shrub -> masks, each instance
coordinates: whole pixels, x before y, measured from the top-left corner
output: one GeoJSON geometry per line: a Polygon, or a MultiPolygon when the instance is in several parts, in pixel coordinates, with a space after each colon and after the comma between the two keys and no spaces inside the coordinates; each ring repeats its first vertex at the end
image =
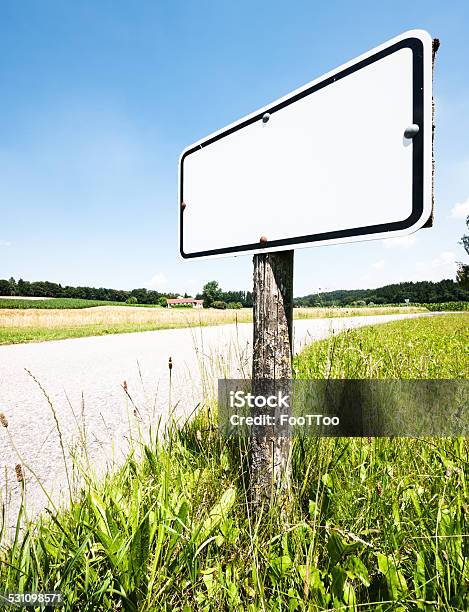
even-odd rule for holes
{"type": "Polygon", "coordinates": [[[225,309],[227,308],[227,304],[223,301],[219,300],[217,300],[213,302],[211,306],[214,308],[219,309],[225,309]]]}
{"type": "Polygon", "coordinates": [[[459,302],[453,302],[433,303],[425,304],[425,307],[430,311],[469,311],[469,302],[465,301],[461,301],[459,302]]]}
{"type": "Polygon", "coordinates": [[[125,303],[128,304],[137,304],[138,302],[137,298],[135,296],[132,296],[128,297],[125,303]]]}
{"type": "Polygon", "coordinates": [[[231,302],[226,304],[226,307],[232,309],[242,309],[243,307],[242,303],[240,302],[231,302]]]}

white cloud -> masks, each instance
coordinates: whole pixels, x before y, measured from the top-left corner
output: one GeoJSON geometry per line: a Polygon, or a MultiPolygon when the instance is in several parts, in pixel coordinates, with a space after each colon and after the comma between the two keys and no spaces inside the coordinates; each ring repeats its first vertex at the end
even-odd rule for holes
{"type": "Polygon", "coordinates": [[[459,218],[464,218],[469,215],[469,196],[464,202],[460,203],[456,203],[451,210],[451,217],[454,218],[461,219],[459,218]]]}
{"type": "Polygon", "coordinates": [[[157,273],[146,283],[146,287],[150,289],[155,289],[153,290],[161,291],[165,290],[167,284],[167,280],[166,276],[162,273],[157,273]]]}
{"type": "Polygon", "coordinates": [[[382,270],[385,266],[385,260],[383,259],[380,260],[372,264],[372,267],[377,270],[382,270]]]}
{"type": "Polygon", "coordinates": [[[406,249],[411,247],[415,245],[417,240],[415,233],[407,236],[399,237],[384,239],[382,242],[383,246],[388,249],[397,248],[402,248],[406,249]]]}
{"type": "Polygon", "coordinates": [[[418,274],[418,278],[422,280],[432,280],[437,281],[446,278],[454,278],[456,273],[457,266],[455,253],[450,251],[444,251],[430,261],[428,262],[418,262],[416,265],[416,271],[418,274]]]}
{"type": "Polygon", "coordinates": [[[447,251],[448,252],[443,252],[436,258],[432,261],[432,265],[435,267],[452,263],[454,263],[455,259],[455,255],[453,252],[447,251]]]}
{"type": "Polygon", "coordinates": [[[12,243],[8,241],[2,240],[0,240],[0,247],[10,247],[12,243]]]}

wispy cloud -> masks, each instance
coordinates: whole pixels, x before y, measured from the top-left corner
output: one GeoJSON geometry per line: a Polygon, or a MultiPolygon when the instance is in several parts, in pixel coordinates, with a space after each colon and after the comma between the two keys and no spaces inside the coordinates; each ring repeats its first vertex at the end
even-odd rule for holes
{"type": "Polygon", "coordinates": [[[10,241],[0,240],[0,247],[9,247],[13,244],[10,241]]]}
{"type": "Polygon", "coordinates": [[[385,261],[386,260],[382,259],[378,261],[377,261],[372,264],[372,268],[376,269],[377,270],[382,270],[385,266],[385,261]]]}
{"type": "Polygon", "coordinates": [[[167,280],[166,276],[162,273],[158,273],[153,275],[151,279],[146,283],[146,288],[153,289],[159,291],[164,291],[167,286],[167,280]]]}
{"type": "Polygon", "coordinates": [[[433,280],[437,281],[443,278],[454,278],[457,266],[455,253],[451,251],[442,252],[431,260],[427,262],[418,262],[416,265],[416,269],[419,279],[426,280],[433,280]]]}
{"type": "Polygon", "coordinates": [[[456,203],[451,210],[451,217],[454,218],[461,219],[459,218],[464,218],[469,215],[469,196],[465,201],[460,203],[456,203]]]}
{"type": "Polygon", "coordinates": [[[391,238],[386,239],[382,241],[384,247],[388,249],[398,248],[405,249],[409,248],[415,245],[417,241],[415,234],[410,235],[401,237],[391,238]]]}

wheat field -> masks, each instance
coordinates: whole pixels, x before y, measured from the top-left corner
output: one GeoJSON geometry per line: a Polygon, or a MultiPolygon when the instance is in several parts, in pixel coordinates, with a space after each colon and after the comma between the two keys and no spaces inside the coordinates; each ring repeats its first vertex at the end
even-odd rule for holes
{"type": "MultiPolygon", "coordinates": [[[[225,324],[246,323],[252,322],[252,309],[198,309],[180,308],[176,309],[160,308],[149,308],[125,306],[106,306],[88,308],[58,309],[0,309],[0,344],[8,344],[63,339],[68,338],[148,331],[196,326],[200,327],[225,324]]],[[[342,317],[423,312],[428,311],[423,307],[375,307],[371,308],[294,308],[294,319],[342,317]]]]}
{"type": "MultiPolygon", "coordinates": [[[[166,308],[158,309],[125,306],[101,306],[92,308],[74,309],[49,309],[45,310],[35,309],[0,309],[0,327],[31,327],[56,328],[87,325],[145,324],[150,323],[161,324],[170,327],[208,325],[252,322],[252,309],[229,310],[203,309],[170,309],[166,308]]],[[[391,307],[373,308],[294,308],[294,319],[377,315],[384,314],[425,312],[426,308],[414,307],[409,308],[391,307]]]]}
{"type": "Polygon", "coordinates": [[[0,309],[0,327],[35,327],[54,328],[89,325],[147,324],[145,323],[166,324],[170,327],[177,326],[208,325],[239,322],[247,322],[252,320],[252,313],[251,309],[236,310],[190,309],[146,308],[125,306],[99,306],[99,307],[79,309],[55,309],[41,310],[37,309],[17,310],[0,309]]]}

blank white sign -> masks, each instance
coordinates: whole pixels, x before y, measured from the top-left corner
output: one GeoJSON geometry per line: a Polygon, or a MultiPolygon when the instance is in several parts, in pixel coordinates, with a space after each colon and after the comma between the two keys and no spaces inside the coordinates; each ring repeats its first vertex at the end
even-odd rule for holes
{"type": "Polygon", "coordinates": [[[425,31],[411,31],[406,33],[189,147],[183,152],[180,162],[180,252],[185,258],[279,250],[322,244],[405,235],[417,230],[429,219],[432,203],[431,98],[432,39],[425,31]],[[403,133],[412,123],[420,126],[417,135],[407,139],[403,133]]]}

